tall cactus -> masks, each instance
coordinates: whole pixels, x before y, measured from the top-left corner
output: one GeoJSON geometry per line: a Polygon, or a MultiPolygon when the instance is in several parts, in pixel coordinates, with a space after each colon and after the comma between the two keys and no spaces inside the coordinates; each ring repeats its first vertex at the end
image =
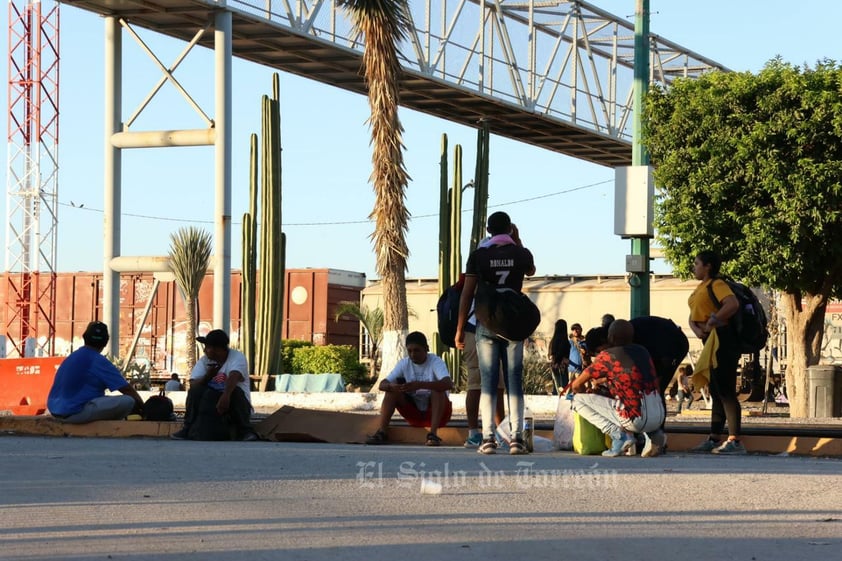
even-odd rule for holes
{"type": "MultiPolygon", "coordinates": [[[[457,281],[462,271],[461,238],[462,189],[462,149],[460,145],[456,145],[454,149],[454,175],[452,187],[448,188],[447,136],[443,134],[442,143],[440,185],[440,221],[439,244],[440,251],[439,270],[439,294],[457,281]]],[[[447,366],[449,371],[454,374],[454,379],[461,369],[460,355],[456,349],[446,349],[436,332],[434,339],[434,353],[441,355],[447,366]]]]}
{"type": "Polygon", "coordinates": [[[242,256],[243,260],[241,282],[241,324],[240,333],[241,349],[253,371],[255,366],[255,351],[256,279],[257,264],[256,243],[257,226],[254,218],[257,214],[258,204],[258,137],[253,133],[250,137],[250,158],[249,181],[250,188],[249,201],[249,211],[243,214],[242,231],[242,256]]]}
{"type": "Polygon", "coordinates": [[[487,120],[481,120],[477,135],[477,147],[476,164],[474,180],[474,193],[473,218],[470,245],[470,251],[474,251],[485,236],[487,213],[488,193],[489,156],[490,132],[487,120]]]}
{"type": "MultiPolygon", "coordinates": [[[[462,193],[462,149],[460,145],[456,146],[454,152],[454,177],[452,187],[448,189],[447,135],[443,133],[441,147],[440,173],[439,280],[439,294],[443,293],[445,289],[457,281],[462,271],[461,237],[462,193]]],[[[487,121],[482,120],[478,129],[476,165],[474,183],[474,199],[470,251],[475,250],[485,235],[488,194],[488,163],[490,131],[487,121]]],[[[442,357],[451,373],[461,373],[461,356],[456,349],[445,349],[437,333],[434,339],[434,352],[442,357]]]]}
{"type": "Polygon", "coordinates": [[[450,261],[450,208],[448,196],[448,158],[447,154],[448,146],[448,142],[447,135],[443,133],[441,142],[440,173],[439,246],[439,293],[441,294],[451,283],[449,267],[450,261]]]}
{"type": "Polygon", "coordinates": [[[454,174],[453,183],[451,188],[450,221],[450,279],[452,283],[457,281],[462,271],[462,257],[461,248],[462,226],[462,188],[463,184],[462,167],[462,146],[457,144],[454,148],[454,174]]]}
{"type": "Polygon", "coordinates": [[[281,350],[286,239],[281,229],[281,207],[282,185],[281,177],[280,96],[279,76],[276,72],[273,76],[272,97],[264,96],[261,101],[262,109],[260,144],[260,163],[258,168],[257,138],[252,134],[250,176],[250,208],[243,221],[243,288],[242,292],[243,314],[243,348],[252,353],[251,370],[261,376],[259,390],[265,390],[270,374],[282,374],[282,355],[281,350]],[[260,229],[254,223],[254,217],[258,211],[259,200],[260,229]],[[253,314],[247,323],[245,316],[249,313],[253,314]]]}
{"type": "MultiPolygon", "coordinates": [[[[451,285],[450,278],[450,207],[448,193],[448,140],[446,134],[442,134],[441,144],[440,169],[439,243],[438,293],[442,294],[447,287],[451,285]]],[[[433,352],[437,355],[443,355],[446,351],[437,331],[433,338],[433,352]]]]}

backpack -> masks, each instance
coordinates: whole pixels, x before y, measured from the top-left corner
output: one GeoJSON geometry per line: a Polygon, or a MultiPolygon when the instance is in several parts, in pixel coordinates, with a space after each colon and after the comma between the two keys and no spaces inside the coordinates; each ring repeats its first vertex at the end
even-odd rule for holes
{"type": "Polygon", "coordinates": [[[540,311],[533,301],[526,295],[509,288],[497,288],[482,279],[478,279],[475,300],[475,314],[478,321],[482,326],[498,336],[511,341],[524,341],[533,333],[540,323],[541,317],[540,311]]]}
{"type": "Polygon", "coordinates": [[[437,312],[437,324],[439,337],[444,344],[455,349],[455,337],[457,329],[459,306],[462,290],[462,284],[456,284],[445,289],[438,300],[436,308],[437,312]]]}
{"type": "MultiPolygon", "coordinates": [[[[725,282],[737,298],[739,305],[739,309],[731,318],[738,340],[738,347],[741,353],[750,354],[759,352],[766,344],[768,337],[767,318],[763,308],[753,291],[743,284],[726,277],[717,277],[717,279],[725,282]]],[[[721,303],[715,296],[711,282],[707,287],[709,296],[715,305],[717,309],[721,309],[721,303]]]]}
{"type": "Polygon", "coordinates": [[[145,402],[143,406],[143,416],[144,420],[164,422],[175,420],[174,411],[174,405],[171,399],[164,395],[164,390],[161,390],[160,394],[149,397],[145,402]]]}

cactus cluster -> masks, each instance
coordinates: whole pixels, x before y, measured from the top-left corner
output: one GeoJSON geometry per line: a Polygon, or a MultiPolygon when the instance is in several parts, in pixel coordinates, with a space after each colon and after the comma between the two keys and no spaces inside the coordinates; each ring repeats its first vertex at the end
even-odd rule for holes
{"type": "MultiPolygon", "coordinates": [[[[457,144],[454,149],[454,174],[452,186],[448,189],[448,149],[447,134],[442,134],[440,169],[439,281],[439,294],[443,293],[446,288],[457,282],[462,271],[462,257],[461,246],[462,228],[461,224],[463,180],[462,173],[462,148],[457,144]]],[[[474,195],[470,251],[476,249],[484,236],[487,210],[488,188],[488,168],[489,130],[487,122],[482,121],[478,130],[475,176],[473,181],[474,195]]],[[[456,349],[449,349],[445,347],[436,332],[434,339],[434,352],[442,357],[451,373],[461,372],[461,357],[456,349]]]]}
{"type": "Polygon", "coordinates": [[[282,334],[286,239],[281,228],[281,199],[282,195],[279,82],[279,76],[276,72],[273,76],[272,97],[264,95],[261,101],[262,112],[259,154],[257,135],[251,134],[249,180],[250,188],[249,211],[243,215],[242,256],[242,323],[240,335],[242,349],[249,361],[252,373],[261,375],[260,390],[265,390],[270,374],[282,374],[282,334]],[[260,213],[259,228],[255,218],[260,213]]]}

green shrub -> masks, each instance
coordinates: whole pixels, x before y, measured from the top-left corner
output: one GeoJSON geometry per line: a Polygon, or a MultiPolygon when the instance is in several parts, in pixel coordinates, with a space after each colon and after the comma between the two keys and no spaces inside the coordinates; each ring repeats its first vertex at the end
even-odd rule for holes
{"type": "Polygon", "coordinates": [[[523,386],[524,394],[531,395],[545,395],[552,392],[552,375],[549,362],[544,356],[531,345],[527,347],[525,344],[523,356],[523,386]]]}
{"type": "Polygon", "coordinates": [[[349,345],[337,345],[315,346],[300,346],[294,350],[292,360],[292,373],[298,374],[306,373],[318,374],[323,373],[340,373],[346,383],[351,383],[357,385],[356,381],[365,379],[365,367],[359,363],[357,349],[349,345]]]}
{"type": "Polygon", "coordinates": [[[313,345],[310,341],[300,340],[282,340],[282,373],[295,373],[293,363],[293,359],[296,348],[297,349],[305,347],[312,347],[313,345]]]}

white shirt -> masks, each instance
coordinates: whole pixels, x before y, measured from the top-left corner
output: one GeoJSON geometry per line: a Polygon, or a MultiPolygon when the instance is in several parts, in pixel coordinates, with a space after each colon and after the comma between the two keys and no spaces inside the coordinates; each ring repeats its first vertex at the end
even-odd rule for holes
{"type": "MultiPolygon", "coordinates": [[[[398,383],[398,378],[403,377],[407,383],[416,381],[421,382],[433,382],[442,380],[450,377],[450,374],[444,361],[438,356],[432,353],[427,353],[427,358],[423,364],[417,364],[412,362],[410,358],[406,357],[400,360],[386,379],[389,383],[398,383]]],[[[432,390],[426,389],[420,389],[412,393],[416,399],[416,403],[419,409],[425,410],[432,390]]]]}
{"type": "Polygon", "coordinates": [[[181,391],[181,383],[177,380],[172,379],[167,381],[164,387],[164,392],[177,391],[181,391]]]}
{"type": "MultiPolygon", "coordinates": [[[[229,349],[227,358],[224,364],[220,367],[218,372],[214,378],[208,383],[209,387],[221,390],[224,386],[229,372],[237,371],[241,374],[243,379],[236,386],[241,388],[247,400],[250,402],[250,390],[249,369],[246,357],[243,353],[234,349],[229,349]]],[[[210,366],[216,364],[207,357],[207,355],[203,355],[197,362],[191,372],[190,377],[191,380],[203,378],[210,366]]]]}

